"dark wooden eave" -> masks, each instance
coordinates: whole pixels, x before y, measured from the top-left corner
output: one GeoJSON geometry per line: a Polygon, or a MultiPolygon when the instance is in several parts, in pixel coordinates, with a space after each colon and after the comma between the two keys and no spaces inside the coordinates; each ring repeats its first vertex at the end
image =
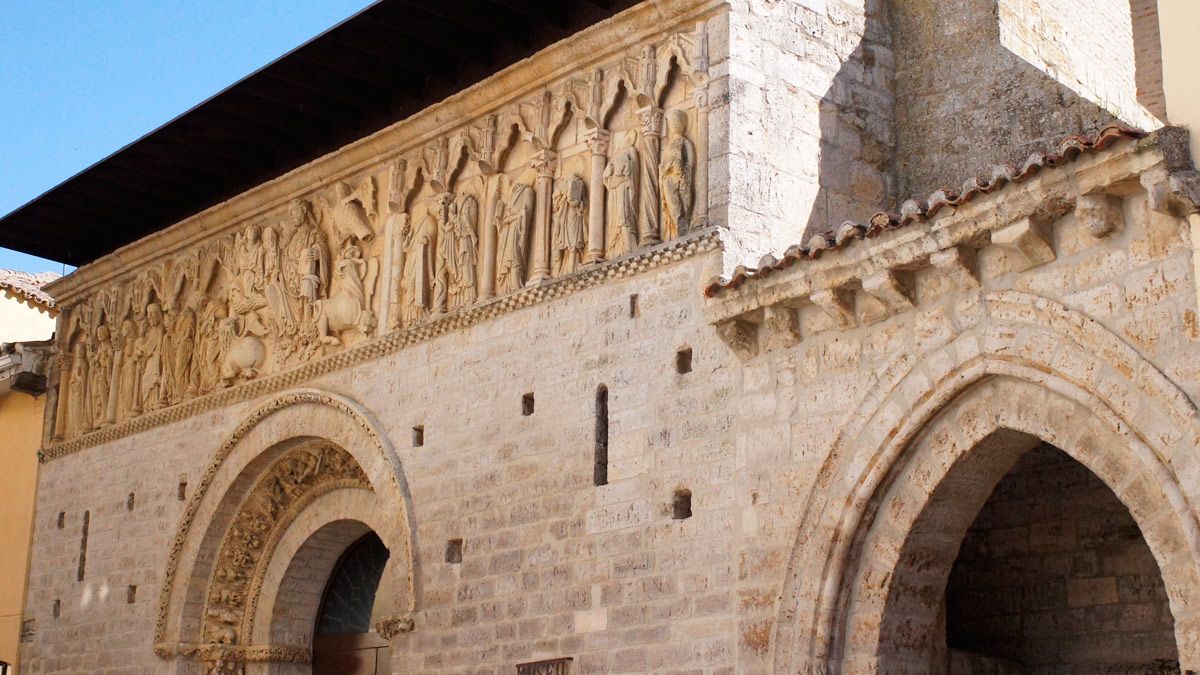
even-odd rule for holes
{"type": "Polygon", "coordinates": [[[635,4],[637,0],[381,0],[0,219],[0,246],[80,266],[407,117],[580,30],[635,4]]]}

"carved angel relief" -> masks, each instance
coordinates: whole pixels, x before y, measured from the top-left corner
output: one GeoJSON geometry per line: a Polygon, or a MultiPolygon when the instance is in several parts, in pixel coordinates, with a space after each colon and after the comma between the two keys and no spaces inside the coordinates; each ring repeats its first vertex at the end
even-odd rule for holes
{"type": "Polygon", "coordinates": [[[633,49],[396,156],[354,178],[341,179],[239,226],[236,230],[137,271],[133,278],[100,292],[68,310],[59,353],[59,393],[53,437],[63,441],[226,387],[285,370],[376,336],[381,331],[408,328],[475,305],[687,233],[704,221],[706,173],[703,165],[707,58],[704,32],[691,33],[675,33],[633,49]],[[378,180],[390,180],[380,215],[378,180]]]}

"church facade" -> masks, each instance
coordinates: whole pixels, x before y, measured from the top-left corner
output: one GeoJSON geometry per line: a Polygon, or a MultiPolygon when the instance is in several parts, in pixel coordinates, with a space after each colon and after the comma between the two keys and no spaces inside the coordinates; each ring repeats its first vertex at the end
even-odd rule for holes
{"type": "Polygon", "coordinates": [[[577,673],[1178,672],[1200,669],[1200,312],[1195,231],[1200,194],[1186,132],[1154,122],[1153,105],[1135,96],[1137,15],[1105,2],[1071,33],[1126,45],[1130,57],[1105,70],[1034,67],[1058,38],[1033,12],[1067,23],[1074,15],[1012,2],[970,0],[955,14],[914,2],[643,2],[409,118],[88,264],[49,287],[62,310],[39,480],[21,663],[28,672],[266,673],[347,672],[577,673]]]}

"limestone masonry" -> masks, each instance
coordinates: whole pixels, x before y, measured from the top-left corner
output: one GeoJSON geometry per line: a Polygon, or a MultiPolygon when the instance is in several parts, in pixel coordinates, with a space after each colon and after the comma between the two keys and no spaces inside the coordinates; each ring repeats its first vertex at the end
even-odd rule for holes
{"type": "Polygon", "coordinates": [[[1048,2],[875,0],[645,1],[399,123],[84,266],[48,287],[61,310],[41,460],[22,650],[22,673],[112,673],[1171,673],[1200,671],[1200,285],[1200,186],[1183,128],[1163,125],[1162,77],[1139,40],[1159,39],[1146,4],[1048,2]]]}

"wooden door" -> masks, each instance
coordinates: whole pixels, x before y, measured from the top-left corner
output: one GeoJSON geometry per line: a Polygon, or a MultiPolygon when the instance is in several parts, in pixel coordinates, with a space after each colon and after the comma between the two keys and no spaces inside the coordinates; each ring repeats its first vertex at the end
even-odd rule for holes
{"type": "Polygon", "coordinates": [[[390,675],[390,650],[387,642],[375,633],[367,633],[336,635],[319,635],[314,638],[313,649],[313,675],[390,675]]]}

